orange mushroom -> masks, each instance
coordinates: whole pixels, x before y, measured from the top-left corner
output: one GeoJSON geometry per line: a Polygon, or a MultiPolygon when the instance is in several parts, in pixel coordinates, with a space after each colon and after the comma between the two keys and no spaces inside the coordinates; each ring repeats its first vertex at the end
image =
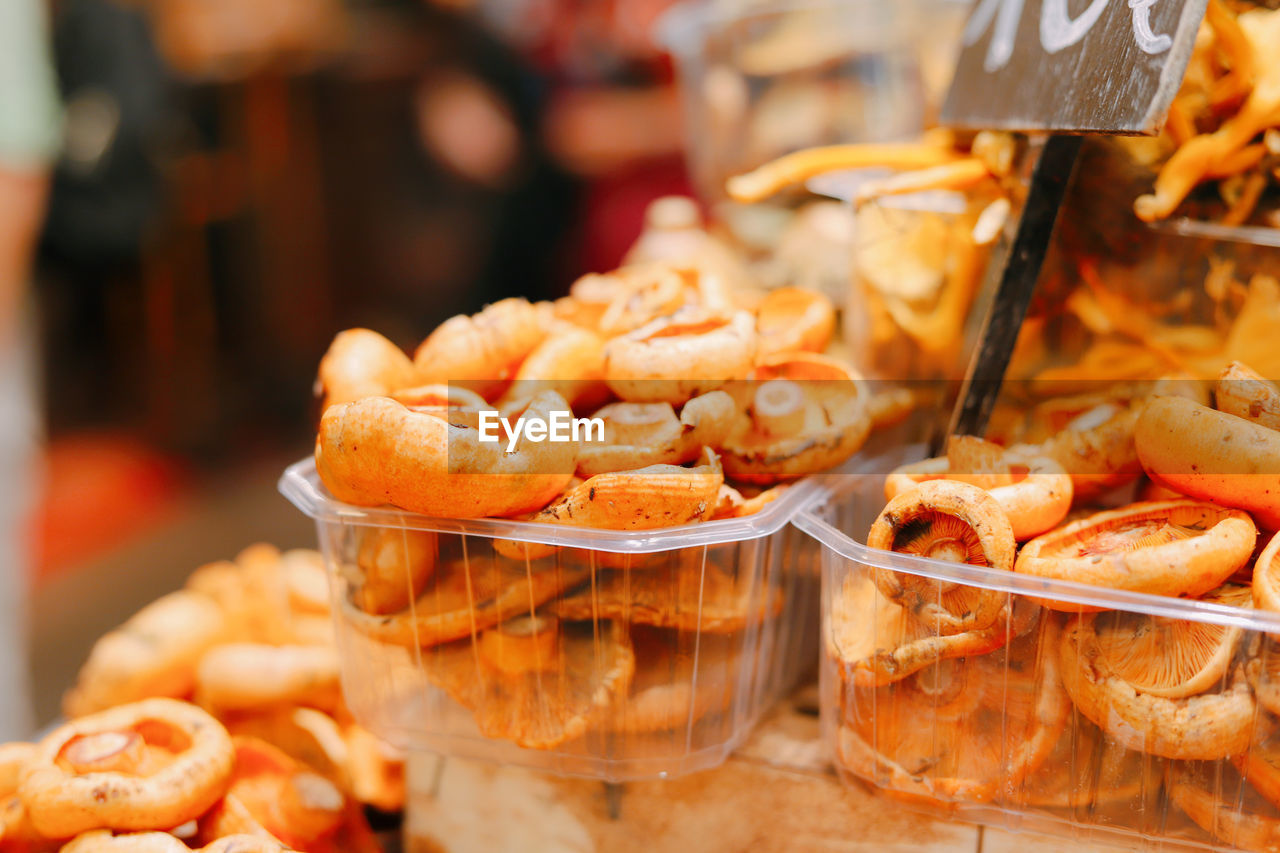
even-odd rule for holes
{"type": "Polygon", "coordinates": [[[156,698],[103,711],[62,726],[43,739],[24,771],[19,791],[34,828],[47,838],[70,837],[93,829],[160,830],[176,827],[201,815],[221,797],[229,784],[235,757],[230,737],[220,723],[199,708],[169,699],[156,698]]]}
{"type": "Polygon", "coordinates": [[[1053,752],[1068,722],[1071,706],[1059,680],[1057,656],[1052,652],[1061,632],[1053,619],[1040,619],[1037,628],[996,653],[963,659],[944,660],[899,682],[878,688],[845,690],[836,752],[839,762],[860,777],[896,794],[931,800],[977,802],[1014,798],[1024,782],[1053,752]]]}
{"type": "MultiPolygon", "coordinates": [[[[489,657],[478,654],[470,639],[436,646],[423,656],[423,666],[429,679],[475,715],[477,726],[485,737],[508,739],[525,748],[549,749],[579,736],[626,694],[635,670],[635,658],[625,625],[610,623],[559,626],[554,650],[539,649],[554,655],[545,667],[538,657],[536,667],[495,665],[489,657]]],[[[529,663],[529,654],[518,654],[519,662],[529,663]]],[[[530,648],[529,644],[519,643],[522,651],[530,648]]]]}
{"type": "Polygon", "coordinates": [[[697,459],[704,447],[720,448],[734,425],[738,414],[732,397],[722,391],[712,391],[685,402],[678,418],[669,403],[614,403],[599,410],[592,416],[604,423],[602,442],[584,443],[579,452],[577,471],[580,476],[589,477],[605,473],[636,469],[658,464],[681,465],[697,459]]]}
{"type": "MultiPolygon", "coordinates": [[[[954,480],[927,481],[889,501],[871,528],[867,538],[868,547],[951,562],[1011,570],[1014,563],[1015,542],[1012,529],[998,502],[983,489],[954,480]]],[[[1006,596],[998,592],[876,568],[872,575],[877,588],[888,600],[900,605],[931,630],[946,636],[991,627],[1006,605],[1006,596]]]]}
{"type": "Polygon", "coordinates": [[[1273,430],[1280,430],[1280,388],[1240,362],[1233,362],[1220,375],[1215,387],[1215,406],[1219,411],[1252,421],[1273,430]]]}
{"type": "MultiPolygon", "coordinates": [[[[370,398],[329,408],[322,419],[316,447],[316,467],[326,487],[340,500],[363,506],[393,505],[429,516],[453,518],[515,515],[539,509],[563,490],[572,477],[578,447],[573,442],[531,442],[524,436],[511,454],[503,442],[482,443],[478,429],[453,424],[444,418],[411,410],[387,398],[370,398]]],[[[569,412],[568,404],[555,392],[543,392],[530,403],[523,416],[550,422],[553,412],[569,412]]]]}
{"type": "MultiPolygon", "coordinates": [[[[1248,514],[1212,504],[1186,499],[1140,504],[1094,514],[1036,538],[1024,546],[1016,562],[1015,571],[1036,576],[1161,595],[1197,597],[1216,588],[1250,560],[1257,532],[1248,514]]],[[[1084,612],[1090,608],[1062,602],[1044,601],[1052,609],[1084,612]]]]}
{"type": "Polygon", "coordinates": [[[120,626],[98,640],[78,676],[76,686],[67,696],[64,705],[69,716],[81,716],[123,704],[157,696],[179,698],[189,695],[194,686],[196,664],[207,651],[225,638],[228,627],[224,613],[216,603],[203,595],[180,590],[165,596],[146,606],[120,626]]]}
{"type": "Polygon", "coordinates": [[[440,564],[420,596],[399,613],[382,615],[370,614],[346,602],[342,619],[355,630],[377,641],[411,647],[426,647],[463,638],[530,611],[567,589],[575,587],[590,577],[591,567],[564,567],[558,570],[532,572],[524,561],[496,555],[486,560],[453,560],[440,564]]]}
{"type": "Polygon", "coordinates": [[[757,307],[758,355],[766,356],[799,351],[824,352],[835,330],[835,309],[830,300],[820,292],[798,287],[784,287],[769,291],[757,307]]]}
{"type": "Polygon", "coordinates": [[[756,354],[757,340],[754,318],[748,313],[718,314],[691,307],[664,319],[659,319],[611,341],[605,347],[605,379],[610,388],[624,401],[684,403],[693,397],[722,387],[731,381],[747,378],[756,354]]]}
{"type": "Polygon", "coordinates": [[[949,442],[946,456],[903,466],[890,473],[885,482],[885,496],[889,499],[927,480],[943,479],[969,483],[985,489],[999,502],[1010,522],[1016,539],[1022,541],[1043,533],[1062,521],[1070,509],[1073,495],[1072,479],[1054,459],[1041,456],[1031,456],[1015,451],[1006,451],[997,445],[974,438],[956,437],[949,442]]]}
{"type": "Polygon", "coordinates": [[[323,408],[372,396],[386,396],[414,382],[414,366],[412,361],[401,349],[381,335],[368,329],[352,329],[337,334],[321,361],[317,381],[318,390],[323,394],[323,408]]]}
{"type": "Polygon", "coordinates": [[[1280,533],[1273,535],[1259,555],[1254,565],[1252,583],[1253,602],[1258,608],[1280,613],[1280,533]]]}
{"type": "Polygon", "coordinates": [[[943,660],[983,655],[996,650],[1034,626],[1040,609],[1025,598],[1015,599],[988,627],[941,636],[901,606],[885,598],[868,576],[849,576],[832,602],[829,614],[827,640],[829,656],[839,665],[842,680],[857,687],[875,687],[899,681],[943,660]]]}
{"type": "Polygon", "coordinates": [[[866,394],[855,372],[836,360],[810,353],[788,353],[765,357],[751,372],[750,381],[734,388],[745,400],[750,417],[742,420],[724,442],[725,473],[737,481],[768,485],[835,467],[848,459],[862,447],[871,430],[866,394]]]}
{"type": "Polygon", "coordinates": [[[560,323],[527,357],[516,372],[513,381],[498,402],[500,408],[513,408],[545,391],[556,391],[574,408],[589,400],[599,400],[608,394],[603,385],[603,354],[604,340],[594,332],[566,323],[560,323]]]}
{"type": "Polygon", "coordinates": [[[1184,762],[1171,767],[1168,790],[1170,799],[1198,825],[1214,838],[1237,849],[1260,850],[1273,850],[1280,846],[1280,810],[1263,796],[1247,781],[1231,768],[1218,764],[1184,762]]]}
{"type": "Polygon", "coordinates": [[[235,768],[227,796],[236,800],[254,821],[272,837],[291,847],[305,849],[336,833],[345,819],[345,798],[341,791],[328,780],[303,766],[275,747],[254,738],[236,737],[235,742],[235,768]]]}
{"type": "Polygon", "coordinates": [[[341,693],[339,678],[340,663],[337,650],[331,646],[272,646],[260,644],[227,644],[211,650],[202,659],[197,670],[196,697],[203,706],[223,712],[257,709],[286,705],[304,705],[330,710],[340,705],[341,693]]]}
{"type": "MultiPolygon", "coordinates": [[[[1183,625],[1166,634],[1171,643],[1160,649],[1147,644],[1146,665],[1132,666],[1135,661],[1141,664],[1140,650],[1124,647],[1155,618],[1134,614],[1083,614],[1070,621],[1060,645],[1063,683],[1079,711],[1124,747],[1168,758],[1188,760],[1213,760],[1248,751],[1260,725],[1255,699],[1241,667],[1232,660],[1240,632],[1213,626],[1183,625]],[[1165,661],[1179,661],[1183,652],[1200,647],[1208,650],[1162,680],[1159,666],[1165,661]],[[1207,644],[1199,633],[1213,637],[1207,644]]],[[[1248,599],[1238,589],[1224,588],[1220,600],[1239,605],[1248,599]]]]}
{"type": "Polygon", "coordinates": [[[499,392],[515,373],[521,363],[545,337],[546,330],[537,308],[524,299],[512,298],[490,305],[474,316],[458,315],[444,322],[419,346],[413,357],[420,383],[461,384],[487,398],[499,392]]]}
{"type": "Polygon", "coordinates": [[[1149,402],[1137,424],[1135,432],[1136,449],[1143,465],[1151,479],[1191,497],[1209,500],[1248,511],[1265,529],[1280,529],[1280,432],[1249,420],[1209,408],[1181,397],[1158,397],[1149,402]]]}
{"type": "Polygon", "coordinates": [[[419,596],[435,572],[439,557],[438,537],[435,532],[381,527],[372,527],[361,530],[355,570],[349,578],[351,602],[364,611],[373,614],[387,614],[402,611],[419,596]]]}

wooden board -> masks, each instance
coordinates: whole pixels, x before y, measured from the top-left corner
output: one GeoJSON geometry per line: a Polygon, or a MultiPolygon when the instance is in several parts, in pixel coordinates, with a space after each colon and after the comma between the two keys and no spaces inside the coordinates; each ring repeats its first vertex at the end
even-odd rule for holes
{"type": "Polygon", "coordinates": [[[944,125],[962,128],[1086,133],[1157,134],[1183,78],[1207,0],[976,0],[964,36],[964,45],[941,119],[944,125]]]}

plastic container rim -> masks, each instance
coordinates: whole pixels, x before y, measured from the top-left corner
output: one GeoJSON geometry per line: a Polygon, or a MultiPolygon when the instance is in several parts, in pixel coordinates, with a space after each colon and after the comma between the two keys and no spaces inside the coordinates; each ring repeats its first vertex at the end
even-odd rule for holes
{"type": "Polygon", "coordinates": [[[610,530],[501,519],[449,519],[429,517],[390,507],[359,507],[338,501],[328,494],[320,482],[313,458],[309,457],[288,466],[278,482],[279,492],[302,512],[316,521],[461,534],[491,539],[513,539],[518,541],[608,552],[645,554],[758,539],[779,532],[802,510],[824,494],[813,477],[794,482],[779,496],[759,511],[747,517],[700,522],[676,527],[653,530],[610,530]]]}
{"type": "Polygon", "coordinates": [[[1280,613],[1210,603],[1093,586],[1076,582],[1042,578],[1024,574],[901,554],[870,548],[857,542],[816,514],[823,502],[820,497],[814,500],[792,521],[793,525],[815,539],[828,550],[842,557],[868,566],[951,583],[959,583],[984,589],[1112,610],[1140,613],[1147,615],[1280,634],[1280,613]]]}

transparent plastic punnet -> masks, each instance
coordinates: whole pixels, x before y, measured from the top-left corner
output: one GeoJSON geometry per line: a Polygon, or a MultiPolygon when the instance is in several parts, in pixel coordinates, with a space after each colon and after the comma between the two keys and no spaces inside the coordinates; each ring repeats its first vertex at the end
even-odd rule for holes
{"type": "Polygon", "coordinates": [[[845,478],[794,521],[823,545],[823,627],[821,681],[824,737],[842,779],[869,784],[890,798],[978,823],[1147,848],[1280,850],[1280,614],[1252,609],[1247,579],[1210,595],[1220,601],[1169,599],[870,549],[863,538],[883,506],[883,474],[907,457],[877,466],[878,474],[845,478]],[[997,597],[1002,610],[986,636],[936,637],[880,592],[877,578],[913,583],[922,600],[997,597]],[[963,644],[969,653],[947,659],[935,657],[938,643],[963,644]],[[1040,606],[1046,600],[1098,611],[1080,615],[1040,606]]]}
{"type": "Polygon", "coordinates": [[[394,745],[613,781],[676,775],[716,766],[742,741],[758,718],[812,668],[816,653],[814,625],[819,584],[816,544],[788,524],[817,491],[813,482],[797,482],[754,515],[662,530],[613,531],[494,519],[454,520],[429,518],[391,508],[362,508],[339,503],[326,492],[310,459],[289,467],[280,481],[281,492],[314,520],[330,574],[346,701],[361,723],[394,745]]]}

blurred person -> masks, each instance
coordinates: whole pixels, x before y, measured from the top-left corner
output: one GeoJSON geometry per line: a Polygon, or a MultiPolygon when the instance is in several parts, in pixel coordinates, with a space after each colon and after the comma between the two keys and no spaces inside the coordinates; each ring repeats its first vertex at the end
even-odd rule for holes
{"type": "Polygon", "coordinates": [[[33,504],[37,425],[31,357],[31,328],[27,311],[27,288],[36,241],[43,219],[51,163],[60,139],[58,98],[50,60],[46,13],[43,0],[3,0],[0,4],[0,162],[0,698],[0,741],[29,735],[32,717],[29,703],[25,621],[29,560],[27,519],[33,504]]]}
{"type": "Polygon", "coordinates": [[[546,149],[582,185],[575,272],[604,270],[618,265],[641,230],[647,205],[657,197],[690,192],[684,161],[679,102],[669,66],[654,40],[657,21],[675,0],[433,0],[439,5],[465,8],[539,68],[550,90],[545,104],[544,133],[546,149]]]}
{"type": "Polygon", "coordinates": [[[531,60],[459,9],[416,0],[367,0],[360,8],[363,25],[344,59],[322,76],[318,108],[325,168],[326,207],[333,237],[328,246],[341,290],[335,314],[344,325],[364,325],[382,330],[406,346],[453,313],[476,311],[485,303],[516,295],[542,300],[556,295],[572,277],[562,258],[577,208],[578,185],[546,151],[544,127],[548,93],[546,76],[531,60]]]}

